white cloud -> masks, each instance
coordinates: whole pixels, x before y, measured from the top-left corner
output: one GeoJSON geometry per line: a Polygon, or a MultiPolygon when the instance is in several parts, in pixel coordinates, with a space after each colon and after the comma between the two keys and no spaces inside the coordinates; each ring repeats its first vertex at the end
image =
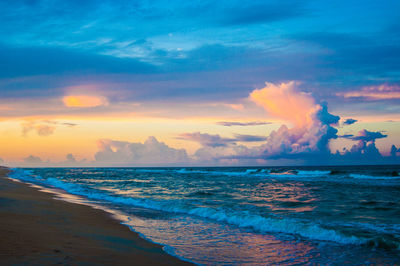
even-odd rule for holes
{"type": "Polygon", "coordinates": [[[98,141],[99,150],[95,155],[95,164],[110,165],[138,166],[145,165],[155,165],[159,166],[164,165],[182,164],[190,162],[188,155],[184,149],[175,149],[168,146],[164,143],[159,141],[154,137],[150,137],[143,143],[137,143],[104,139],[98,141]]]}

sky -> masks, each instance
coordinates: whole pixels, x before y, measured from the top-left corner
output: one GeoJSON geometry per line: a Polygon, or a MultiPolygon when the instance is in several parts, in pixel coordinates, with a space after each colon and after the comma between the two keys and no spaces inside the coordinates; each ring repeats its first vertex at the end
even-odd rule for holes
{"type": "Polygon", "coordinates": [[[0,163],[13,166],[168,166],[280,165],[400,163],[400,7],[400,1],[321,1],[234,1],[179,1],[145,1],[105,0],[101,1],[51,0],[15,0],[0,2],[0,163]]]}

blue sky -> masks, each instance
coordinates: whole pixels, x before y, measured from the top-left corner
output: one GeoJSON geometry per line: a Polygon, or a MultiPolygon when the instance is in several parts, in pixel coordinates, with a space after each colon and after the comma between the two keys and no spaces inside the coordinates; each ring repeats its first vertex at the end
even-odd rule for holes
{"type": "MultiPolygon", "coordinates": [[[[382,126],[383,122],[390,120],[397,121],[400,111],[400,26],[400,1],[172,1],[105,1],[18,0],[0,2],[0,93],[3,119],[27,119],[57,115],[54,119],[69,119],[72,114],[83,119],[90,114],[95,116],[119,114],[132,105],[137,106],[136,113],[143,114],[163,113],[170,118],[185,117],[187,113],[210,117],[210,105],[240,106],[253,90],[265,87],[265,82],[278,83],[296,81],[298,90],[311,94],[317,103],[327,102],[331,111],[338,115],[367,123],[371,131],[392,131],[387,135],[398,145],[397,124],[382,126]],[[74,109],[57,107],[57,100],[72,91],[73,93],[100,94],[107,99],[107,108],[74,109]]],[[[248,118],[253,109],[244,115],[219,109],[211,111],[223,117],[248,118]]],[[[271,120],[267,113],[264,119],[258,109],[253,120],[271,120]]],[[[358,126],[353,131],[365,129],[358,126]]],[[[249,132],[236,132],[243,135],[249,132]]]]}

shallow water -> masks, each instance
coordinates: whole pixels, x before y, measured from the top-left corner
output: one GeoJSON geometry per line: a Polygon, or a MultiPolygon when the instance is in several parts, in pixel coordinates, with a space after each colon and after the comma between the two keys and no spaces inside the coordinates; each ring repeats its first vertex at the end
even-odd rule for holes
{"type": "Polygon", "coordinates": [[[306,167],[208,168],[65,168],[13,169],[12,178],[46,187],[56,187],[68,193],[82,196],[81,201],[89,201],[124,214],[124,223],[150,240],[164,245],[166,251],[199,264],[296,264],[301,263],[400,264],[400,179],[398,166],[348,166],[344,167],[306,167]]]}

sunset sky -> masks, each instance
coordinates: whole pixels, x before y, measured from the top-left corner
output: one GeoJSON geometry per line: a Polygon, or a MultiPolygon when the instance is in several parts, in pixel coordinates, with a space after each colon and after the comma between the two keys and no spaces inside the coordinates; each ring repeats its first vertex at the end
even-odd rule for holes
{"type": "Polygon", "coordinates": [[[241,165],[392,163],[400,161],[400,1],[177,1],[110,1],[13,0],[0,2],[0,155],[2,163],[13,166],[114,166],[241,165]]]}

